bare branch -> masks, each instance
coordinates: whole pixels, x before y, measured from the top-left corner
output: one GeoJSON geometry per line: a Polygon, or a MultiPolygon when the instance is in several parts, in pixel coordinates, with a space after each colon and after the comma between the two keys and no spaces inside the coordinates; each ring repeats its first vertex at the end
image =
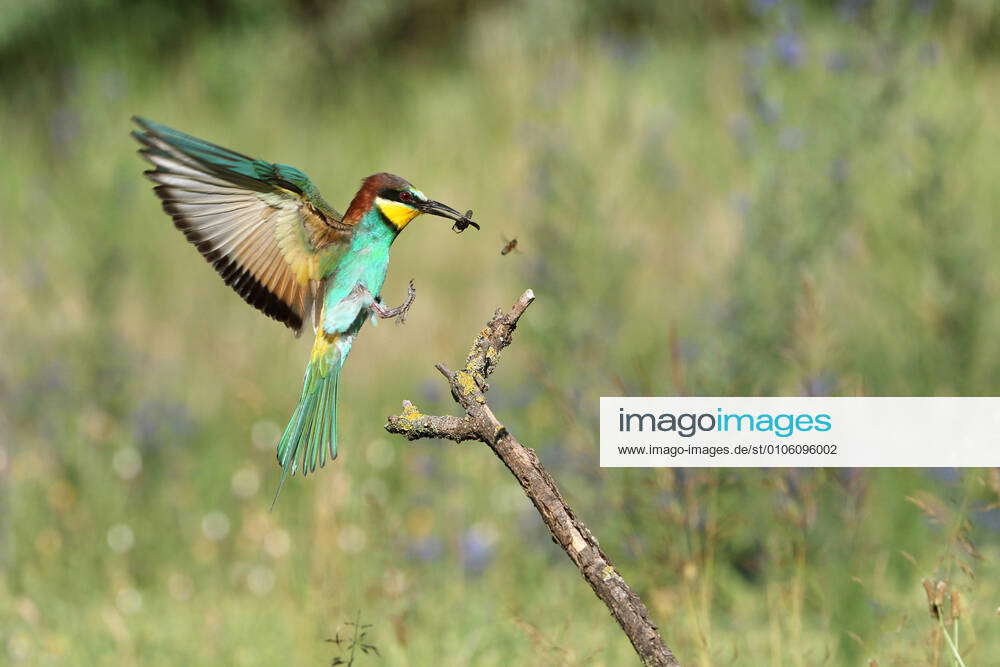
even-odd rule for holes
{"type": "Polygon", "coordinates": [[[408,401],[403,401],[403,414],[389,417],[386,430],[413,440],[424,438],[444,438],[456,441],[477,440],[489,445],[517,479],[556,541],[568,555],[599,598],[605,603],[628,637],[645,665],[673,666],[680,665],[660,636],[643,602],[630,588],[601,549],[593,535],[566,504],[554,480],[542,466],[533,450],[523,446],[496,417],[487,403],[485,395],[489,387],[485,379],[495,370],[500,358],[500,352],[509,345],[518,320],[535,298],[532,290],[527,290],[506,314],[498,310],[475,339],[463,369],[454,372],[440,363],[435,366],[448,381],[455,401],[467,412],[464,417],[423,415],[408,401]]]}

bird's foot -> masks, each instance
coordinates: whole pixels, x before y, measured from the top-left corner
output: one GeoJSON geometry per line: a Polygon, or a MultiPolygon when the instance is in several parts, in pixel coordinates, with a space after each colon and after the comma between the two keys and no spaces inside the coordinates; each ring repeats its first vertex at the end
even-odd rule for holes
{"type": "Polygon", "coordinates": [[[404,324],[409,310],[415,300],[415,287],[412,279],[409,283],[407,296],[403,303],[394,308],[387,308],[380,301],[375,301],[371,307],[373,311],[379,318],[384,319],[397,318],[397,324],[404,324]]]}

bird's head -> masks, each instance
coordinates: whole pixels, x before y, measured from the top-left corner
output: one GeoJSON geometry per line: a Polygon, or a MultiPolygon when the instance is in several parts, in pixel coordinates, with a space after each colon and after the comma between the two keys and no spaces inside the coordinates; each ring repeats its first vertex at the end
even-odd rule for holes
{"type": "Polygon", "coordinates": [[[446,218],[458,223],[468,219],[450,206],[430,199],[401,177],[386,173],[378,173],[365,179],[362,186],[351,205],[347,218],[353,212],[362,213],[362,209],[367,210],[376,209],[387,222],[398,232],[418,216],[425,213],[446,218]]]}

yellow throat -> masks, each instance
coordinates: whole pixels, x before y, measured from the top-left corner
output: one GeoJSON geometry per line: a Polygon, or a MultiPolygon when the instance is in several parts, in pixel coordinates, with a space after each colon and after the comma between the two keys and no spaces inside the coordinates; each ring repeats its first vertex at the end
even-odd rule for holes
{"type": "Polygon", "coordinates": [[[398,230],[402,230],[410,221],[420,214],[420,211],[412,207],[402,203],[378,197],[374,201],[383,214],[398,230]]]}

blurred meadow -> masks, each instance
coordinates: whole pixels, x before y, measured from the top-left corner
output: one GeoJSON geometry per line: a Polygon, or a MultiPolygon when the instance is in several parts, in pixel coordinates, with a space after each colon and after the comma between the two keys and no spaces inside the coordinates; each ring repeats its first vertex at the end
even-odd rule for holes
{"type": "Polygon", "coordinates": [[[381,428],[405,397],[429,413],[455,412],[433,363],[457,364],[487,317],[530,286],[538,295],[491,385],[494,410],[550,468],[570,503],[648,606],[667,643],[687,665],[952,665],[920,583],[940,578],[964,596],[960,648],[967,665],[996,664],[1000,649],[1000,476],[993,470],[603,470],[598,467],[597,416],[600,395],[995,395],[1000,389],[1000,140],[1000,7],[988,0],[799,2],[772,0],[545,2],[222,0],[203,2],[10,0],[0,14],[0,197],[4,209],[0,267],[0,662],[35,664],[331,664],[358,617],[379,654],[358,655],[356,665],[634,664],[631,645],[558,548],[509,474],[485,446],[403,442],[381,428]],[[248,154],[298,166],[343,210],[363,176],[383,169],[403,175],[432,197],[474,212],[484,228],[457,235],[438,219],[418,219],[396,242],[384,296],[396,304],[413,277],[419,294],[406,326],[365,327],[341,379],[340,459],[314,477],[289,481],[273,513],[267,509],[279,475],[272,447],[296,400],[310,343],[244,305],[173,227],[150,189],[128,131],[136,113],[248,154]],[[505,237],[518,237],[521,252],[500,256],[505,237]]]}

